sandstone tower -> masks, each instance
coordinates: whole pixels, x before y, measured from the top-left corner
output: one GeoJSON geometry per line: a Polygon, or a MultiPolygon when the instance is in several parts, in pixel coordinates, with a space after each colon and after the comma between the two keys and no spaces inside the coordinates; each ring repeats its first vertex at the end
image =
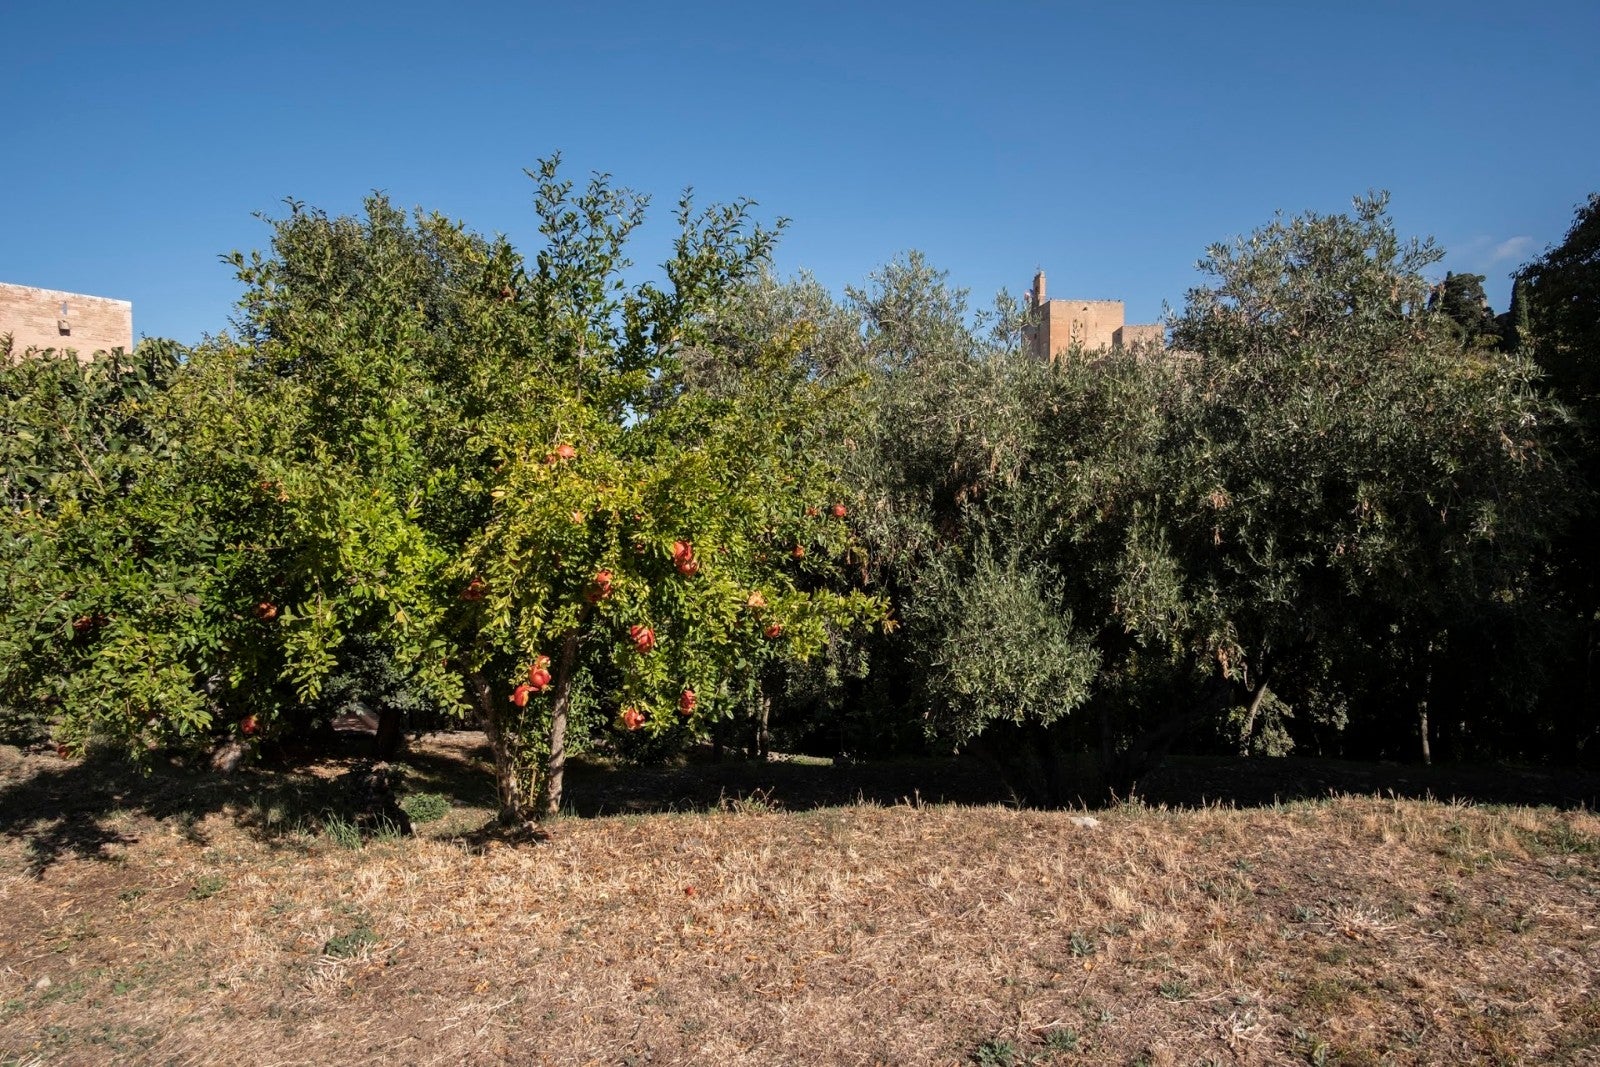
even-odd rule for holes
{"type": "Polygon", "coordinates": [[[84,358],[97,351],[119,348],[131,349],[133,345],[132,306],[128,301],[0,283],[0,335],[11,334],[14,354],[19,355],[29,348],[73,349],[84,358]]]}
{"type": "Polygon", "coordinates": [[[1045,273],[1041,270],[1036,275],[1026,297],[1032,321],[1025,331],[1025,340],[1034,356],[1041,360],[1053,360],[1076,345],[1087,351],[1131,347],[1142,343],[1165,344],[1165,328],[1160,324],[1125,324],[1124,302],[1117,300],[1047,300],[1045,273]]]}

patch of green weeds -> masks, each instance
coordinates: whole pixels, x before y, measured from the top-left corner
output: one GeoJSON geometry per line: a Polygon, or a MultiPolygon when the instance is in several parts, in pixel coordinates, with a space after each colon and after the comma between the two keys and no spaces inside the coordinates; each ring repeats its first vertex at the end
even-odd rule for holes
{"type": "Polygon", "coordinates": [[[412,822],[418,824],[436,821],[448,815],[452,806],[448,798],[438,793],[414,793],[406,796],[400,801],[400,805],[412,822]]]}
{"type": "Polygon", "coordinates": [[[344,933],[328,938],[323,947],[323,953],[328,956],[339,958],[349,958],[357,955],[377,942],[378,938],[375,932],[367,924],[363,923],[344,933]]]}
{"type": "Polygon", "coordinates": [[[978,1045],[971,1054],[971,1061],[979,1067],[1015,1067],[1019,1062],[1017,1047],[1010,1041],[998,1038],[991,1038],[978,1045]]]}
{"type": "Polygon", "coordinates": [[[1537,854],[1578,855],[1600,855],[1600,839],[1582,833],[1566,822],[1558,821],[1553,824],[1529,834],[1525,832],[1520,835],[1531,850],[1537,854]]]}
{"type": "Polygon", "coordinates": [[[222,875],[213,873],[201,876],[192,885],[187,895],[189,899],[198,901],[208,899],[221,891],[226,885],[226,880],[222,875]]]}
{"type": "Polygon", "coordinates": [[[1045,1048],[1050,1051],[1058,1053],[1075,1051],[1079,1045],[1079,1037],[1076,1031],[1068,1026],[1048,1031],[1044,1036],[1043,1041],[1045,1048]]]}
{"type": "Polygon", "coordinates": [[[359,828],[352,822],[337,815],[328,815],[323,819],[322,835],[340,847],[352,850],[361,849],[362,839],[359,828]]]}
{"type": "Polygon", "coordinates": [[[1164,999],[1175,1002],[1186,1000],[1192,995],[1192,990],[1189,984],[1181,979],[1171,979],[1161,983],[1158,989],[1159,995],[1164,999]]]}
{"type": "Polygon", "coordinates": [[[1321,1067],[1330,1062],[1331,1047],[1326,1042],[1302,1028],[1297,1028],[1292,1035],[1292,1047],[1313,1067],[1321,1067]]]}

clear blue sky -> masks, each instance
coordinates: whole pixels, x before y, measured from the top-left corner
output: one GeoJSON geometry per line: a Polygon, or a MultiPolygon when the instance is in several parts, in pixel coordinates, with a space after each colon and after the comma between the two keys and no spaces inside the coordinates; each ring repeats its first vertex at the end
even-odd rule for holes
{"type": "Polygon", "coordinates": [[[0,169],[0,280],[133,300],[136,333],[193,340],[226,327],[239,288],[217,255],[266,242],[256,211],[273,213],[288,195],[334,212],[354,211],[371,188],[534,247],[527,165],[559,149],[576,177],[597,169],[653,196],[658,210],[635,255],[645,265],[660,259],[677,191],[691,184],[704,199],[757,198],[765,215],[793,220],[777,261],[783,274],[807,268],[836,291],[907,249],[920,249],[984,304],[1002,285],[1020,294],[1036,265],[1048,270],[1051,295],[1126,299],[1130,321],[1149,321],[1182,299],[1204,246],[1263,224],[1276,209],[1338,211],[1367,188],[1387,188],[1402,233],[1435,236],[1449,251],[1448,268],[1488,274],[1490,298],[1503,309],[1510,269],[1564,235],[1576,203],[1600,186],[1600,3],[968,3],[489,3],[55,4],[10,0],[0,6],[4,164],[0,169]]]}

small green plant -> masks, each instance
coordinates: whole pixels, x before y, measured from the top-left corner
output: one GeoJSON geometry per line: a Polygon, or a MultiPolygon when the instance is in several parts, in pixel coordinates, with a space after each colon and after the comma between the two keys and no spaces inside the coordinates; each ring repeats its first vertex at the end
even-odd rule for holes
{"type": "Polygon", "coordinates": [[[407,796],[401,800],[400,806],[414,823],[423,823],[436,821],[446,816],[451,811],[451,804],[448,798],[439,793],[416,793],[407,796]]]}
{"type": "Polygon", "coordinates": [[[1017,1050],[1013,1042],[993,1037],[979,1045],[972,1054],[972,1061],[979,1067],[1014,1067],[1018,1062],[1017,1050]]]}
{"type": "Polygon", "coordinates": [[[1191,988],[1187,982],[1181,979],[1172,979],[1161,983],[1158,989],[1159,995],[1163,998],[1170,1001],[1182,1001],[1188,999],[1191,994],[1191,988]]]}
{"type": "Polygon", "coordinates": [[[337,815],[327,815],[323,821],[323,835],[339,846],[348,849],[359,849],[362,844],[361,832],[355,824],[337,815]]]}
{"type": "Polygon", "coordinates": [[[1093,955],[1097,949],[1096,941],[1090,936],[1080,931],[1075,931],[1071,934],[1069,943],[1071,954],[1075,957],[1085,957],[1093,955]]]}
{"type": "Polygon", "coordinates": [[[719,799],[719,810],[741,814],[769,814],[782,810],[782,802],[774,798],[772,790],[756,788],[747,796],[731,798],[724,796],[719,799]]]}
{"type": "Polygon", "coordinates": [[[190,889],[187,895],[190,900],[205,900],[215,895],[225,887],[226,881],[220,874],[208,874],[197,879],[190,889]]]}
{"type": "Polygon", "coordinates": [[[377,936],[369,926],[364,923],[349,931],[330,938],[323,946],[324,955],[339,958],[351,958],[377,942],[377,936]]]}
{"type": "Polygon", "coordinates": [[[1047,1049],[1053,1052],[1071,1052],[1077,1049],[1079,1042],[1078,1034],[1074,1029],[1068,1027],[1051,1030],[1044,1035],[1044,1044],[1047,1049]]]}
{"type": "Polygon", "coordinates": [[[1302,1028],[1296,1028],[1291,1035],[1297,1050],[1312,1067],[1321,1067],[1329,1061],[1330,1047],[1326,1042],[1302,1028]]]}

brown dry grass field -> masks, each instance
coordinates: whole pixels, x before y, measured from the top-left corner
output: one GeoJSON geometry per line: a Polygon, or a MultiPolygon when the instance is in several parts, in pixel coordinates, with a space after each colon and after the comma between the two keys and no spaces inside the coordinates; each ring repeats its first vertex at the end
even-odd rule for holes
{"type": "Polygon", "coordinates": [[[147,778],[110,766],[0,749],[0,1063],[551,1064],[1407,1064],[1600,1062],[1600,820],[1590,811],[1348,796],[1251,807],[1126,805],[1095,812],[1098,828],[1075,825],[1074,814],[990,804],[908,802],[786,803],[781,777],[766,792],[635,815],[624,790],[608,815],[557,819],[546,840],[502,839],[482,829],[490,814],[479,737],[462,732],[428,739],[400,767],[413,811],[436,815],[409,837],[381,833],[363,842],[327,803],[340,760],[216,779],[163,770],[147,778]]]}

